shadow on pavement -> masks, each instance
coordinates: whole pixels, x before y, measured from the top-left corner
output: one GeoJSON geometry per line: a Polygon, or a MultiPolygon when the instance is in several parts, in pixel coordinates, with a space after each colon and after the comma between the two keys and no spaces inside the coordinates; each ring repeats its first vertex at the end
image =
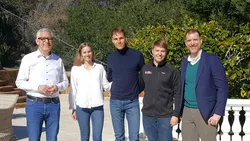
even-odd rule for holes
{"type": "MultiPolygon", "coordinates": [[[[144,133],[140,133],[139,135],[140,141],[148,141],[147,138],[146,134],[144,133]]],[[[174,138],[173,137],[173,141],[178,141],[178,139],[174,138]]],[[[126,140],[130,140],[127,138],[126,136],[126,140]]]]}
{"type": "MultiPolygon", "coordinates": [[[[16,136],[17,140],[19,140],[23,139],[28,138],[27,129],[27,127],[25,126],[13,126],[13,129],[16,136]]],[[[44,126],[42,129],[42,132],[46,131],[45,130],[44,126]]]]}
{"type": "Polygon", "coordinates": [[[26,116],[26,114],[13,114],[12,117],[12,119],[23,118],[27,117],[26,116]]]}

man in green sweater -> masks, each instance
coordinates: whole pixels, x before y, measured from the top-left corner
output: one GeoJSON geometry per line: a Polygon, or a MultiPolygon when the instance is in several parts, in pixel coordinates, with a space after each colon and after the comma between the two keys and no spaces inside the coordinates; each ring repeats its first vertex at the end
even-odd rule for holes
{"type": "Polygon", "coordinates": [[[185,39],[185,44],[189,50],[191,54],[187,58],[182,61],[181,65],[181,69],[182,91],[184,96],[183,99],[182,132],[182,137],[183,141],[199,141],[200,138],[203,141],[216,141],[217,130],[217,126],[220,119],[224,115],[228,94],[228,84],[223,65],[219,57],[213,54],[207,53],[201,49],[202,40],[199,30],[191,29],[186,32],[185,39]]]}

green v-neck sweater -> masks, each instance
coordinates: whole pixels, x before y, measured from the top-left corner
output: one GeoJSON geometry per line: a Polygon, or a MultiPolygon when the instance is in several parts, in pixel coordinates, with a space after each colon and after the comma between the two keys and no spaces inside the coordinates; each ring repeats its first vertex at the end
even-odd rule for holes
{"type": "Polygon", "coordinates": [[[195,93],[196,86],[196,82],[197,74],[199,63],[200,61],[197,62],[197,63],[193,65],[190,63],[188,63],[186,71],[185,81],[185,85],[184,98],[185,99],[184,104],[185,106],[191,108],[196,108],[194,109],[198,108],[198,106],[196,98],[196,91],[195,93]]]}

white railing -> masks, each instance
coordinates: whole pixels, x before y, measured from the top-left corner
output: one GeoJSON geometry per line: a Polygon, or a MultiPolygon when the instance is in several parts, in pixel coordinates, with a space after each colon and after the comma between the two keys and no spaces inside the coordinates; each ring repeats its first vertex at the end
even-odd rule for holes
{"type": "Polygon", "coordinates": [[[245,112],[245,122],[243,128],[243,130],[245,134],[245,136],[243,136],[243,141],[250,141],[250,100],[244,99],[228,99],[225,113],[224,120],[222,126],[222,130],[224,133],[221,138],[222,141],[229,141],[231,140],[229,135],[228,134],[230,130],[230,127],[228,119],[229,114],[228,111],[232,109],[234,112],[234,120],[232,128],[232,130],[234,133],[234,135],[232,137],[232,141],[241,141],[241,138],[239,134],[241,131],[241,126],[239,120],[240,113],[238,113],[242,110],[242,106],[245,112]]]}
{"type": "MultiPolygon", "coordinates": [[[[224,118],[221,129],[223,133],[221,136],[221,140],[219,135],[217,136],[217,140],[220,141],[250,141],[250,100],[244,99],[228,99],[224,118]],[[244,138],[242,140],[241,137],[239,134],[241,131],[241,127],[239,119],[240,115],[240,113],[238,113],[242,110],[242,106],[245,112],[245,122],[243,128],[243,132],[246,134],[242,137],[244,138]],[[228,119],[229,115],[228,111],[229,111],[232,110],[234,111],[234,121],[232,127],[232,132],[235,134],[231,136],[228,134],[230,131],[230,125],[228,119]]],[[[181,133],[180,132],[179,139],[176,131],[177,127],[176,125],[173,129],[173,138],[179,141],[182,141],[181,133]]],[[[144,132],[142,123],[141,121],[140,133],[143,134],[144,134],[144,132]]],[[[142,102],[143,98],[141,98],[139,99],[140,103],[140,107],[142,107],[142,102]]],[[[180,129],[181,127],[181,122],[180,124],[180,129]]]]}

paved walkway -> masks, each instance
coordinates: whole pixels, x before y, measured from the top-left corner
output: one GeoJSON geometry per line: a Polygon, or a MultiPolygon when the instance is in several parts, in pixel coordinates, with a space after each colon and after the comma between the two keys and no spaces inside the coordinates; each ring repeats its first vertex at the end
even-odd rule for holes
{"type": "MultiPolygon", "coordinates": [[[[69,106],[68,101],[68,95],[66,94],[62,94],[61,96],[60,94],[61,104],[61,109],[60,128],[58,137],[58,141],[79,141],[80,139],[79,129],[77,121],[73,121],[71,117],[71,110],[68,109],[69,106]]],[[[22,109],[15,109],[13,115],[12,123],[13,125],[14,131],[18,139],[18,141],[28,141],[28,139],[26,127],[26,121],[25,108],[20,108],[22,109]]],[[[103,141],[110,141],[114,140],[114,135],[112,126],[110,113],[109,108],[109,100],[107,99],[106,98],[104,106],[105,114],[105,118],[103,132],[103,141]]],[[[43,132],[42,134],[41,141],[46,141],[44,129],[43,127],[43,132]]]]}
{"type": "MultiPolygon", "coordinates": [[[[68,94],[62,94],[60,95],[61,105],[60,128],[58,137],[58,141],[80,141],[80,136],[79,129],[77,121],[73,121],[71,117],[71,110],[69,110],[68,98],[68,94]]],[[[26,121],[25,108],[20,108],[22,109],[15,109],[13,113],[12,123],[14,131],[18,139],[16,140],[21,141],[28,141],[28,138],[26,126],[26,121]]],[[[109,98],[104,99],[104,120],[103,137],[103,141],[114,141],[114,134],[112,125],[110,112],[109,107],[109,98]]],[[[142,134],[143,130],[142,126],[140,128],[140,141],[147,141],[144,134],[142,134]]],[[[43,128],[42,137],[41,136],[41,141],[46,141],[45,130],[45,128],[43,128]]],[[[125,119],[125,135],[128,136],[127,127],[127,123],[125,119]]],[[[173,136],[177,138],[177,135],[175,131],[177,127],[176,126],[174,130],[173,128],[173,136]]],[[[92,141],[92,135],[91,133],[90,140],[91,141],[92,141]]],[[[142,103],[142,99],[139,99],[140,103],[142,103]]],[[[178,141],[174,138],[173,139],[174,141],[178,141]]],[[[141,119],[141,126],[142,125],[142,121],[141,119]]]]}

